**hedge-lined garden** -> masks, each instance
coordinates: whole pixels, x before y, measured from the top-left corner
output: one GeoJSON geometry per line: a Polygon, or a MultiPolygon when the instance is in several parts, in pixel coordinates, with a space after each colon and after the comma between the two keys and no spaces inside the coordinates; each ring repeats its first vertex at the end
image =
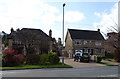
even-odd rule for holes
{"type": "Polygon", "coordinates": [[[13,67],[23,65],[51,65],[58,64],[60,60],[56,53],[52,52],[46,53],[40,54],[42,55],[35,54],[31,53],[33,54],[26,55],[26,56],[22,54],[18,54],[16,50],[11,49],[7,49],[3,52],[2,61],[2,66],[5,67],[13,67]]]}

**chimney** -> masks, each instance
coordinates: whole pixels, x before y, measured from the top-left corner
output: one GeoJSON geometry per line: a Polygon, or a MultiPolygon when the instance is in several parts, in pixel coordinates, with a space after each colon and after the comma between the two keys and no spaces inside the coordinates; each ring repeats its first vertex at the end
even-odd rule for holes
{"type": "Polygon", "coordinates": [[[98,32],[100,32],[100,29],[98,29],[98,32]]]}
{"type": "Polygon", "coordinates": [[[11,33],[15,31],[13,30],[15,29],[11,28],[11,33]]]}
{"type": "Polygon", "coordinates": [[[49,36],[52,37],[52,30],[50,28],[49,32],[49,36]]]}

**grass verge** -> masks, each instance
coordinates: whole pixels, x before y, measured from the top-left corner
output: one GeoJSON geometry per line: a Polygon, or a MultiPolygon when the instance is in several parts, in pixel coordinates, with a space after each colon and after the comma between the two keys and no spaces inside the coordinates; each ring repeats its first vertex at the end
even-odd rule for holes
{"type": "Polygon", "coordinates": [[[117,62],[115,61],[117,60],[108,58],[106,59],[102,59],[104,60],[113,62],[117,62]]]}
{"type": "Polygon", "coordinates": [[[100,62],[99,64],[105,65],[108,66],[117,66],[119,65],[115,65],[106,63],[100,62]]]}
{"type": "Polygon", "coordinates": [[[66,64],[62,65],[62,63],[58,63],[60,64],[50,65],[24,65],[13,67],[0,67],[0,69],[5,70],[14,70],[27,69],[34,69],[47,68],[72,68],[72,66],[66,64]]]}

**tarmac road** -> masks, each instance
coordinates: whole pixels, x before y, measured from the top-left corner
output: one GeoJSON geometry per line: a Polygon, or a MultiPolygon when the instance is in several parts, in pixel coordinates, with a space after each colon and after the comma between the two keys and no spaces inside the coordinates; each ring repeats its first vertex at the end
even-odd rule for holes
{"type": "Polygon", "coordinates": [[[2,73],[2,77],[118,77],[118,66],[98,66],[96,67],[86,67],[70,68],[51,68],[41,69],[37,69],[21,70],[15,70],[3,71],[2,73]]]}

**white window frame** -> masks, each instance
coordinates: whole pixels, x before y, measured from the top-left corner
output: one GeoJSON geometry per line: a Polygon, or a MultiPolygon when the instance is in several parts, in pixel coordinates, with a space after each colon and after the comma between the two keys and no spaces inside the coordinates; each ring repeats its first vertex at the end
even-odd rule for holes
{"type": "Polygon", "coordinates": [[[84,45],[87,45],[88,44],[88,40],[84,40],[84,45]]]}

